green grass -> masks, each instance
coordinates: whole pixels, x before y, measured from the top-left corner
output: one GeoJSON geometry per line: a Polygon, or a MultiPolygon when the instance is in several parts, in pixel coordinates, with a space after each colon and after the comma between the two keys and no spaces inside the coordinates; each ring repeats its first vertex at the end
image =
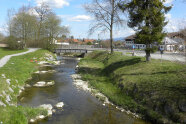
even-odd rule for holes
{"type": "Polygon", "coordinates": [[[12,50],[5,48],[0,48],[0,59],[5,56],[8,55],[19,53],[27,51],[29,49],[19,50],[12,50]]]}
{"type": "MultiPolygon", "coordinates": [[[[35,58],[40,61],[41,61],[45,60],[44,56],[47,54],[45,53],[49,54],[54,55],[52,54],[46,50],[38,50],[35,52],[26,54],[21,56],[13,57],[9,60],[7,64],[0,69],[0,93],[3,96],[0,96],[0,101],[4,102],[5,104],[6,96],[2,94],[4,90],[12,99],[10,103],[16,105],[17,103],[17,97],[19,94],[20,87],[24,86],[26,81],[31,75],[34,72],[38,70],[38,67],[36,63],[30,62],[31,59],[35,58]],[[1,77],[2,74],[5,74],[7,79],[11,79],[11,83],[10,86],[5,82],[7,81],[1,77]],[[12,88],[14,92],[10,92],[9,87],[10,87],[12,88]]],[[[20,107],[13,106],[9,106],[7,103],[7,107],[0,107],[0,121],[5,122],[8,124],[27,124],[27,121],[31,118],[43,113],[46,115],[46,110],[36,108],[34,109],[28,107],[24,107],[18,106],[20,107]]]]}
{"type": "Polygon", "coordinates": [[[0,119],[0,123],[2,120],[3,124],[28,124],[28,120],[32,119],[41,114],[42,115],[47,115],[47,111],[40,108],[23,107],[21,106],[15,107],[13,106],[10,106],[6,107],[0,107],[0,116],[1,114],[0,119]]]}
{"type": "Polygon", "coordinates": [[[169,120],[169,123],[177,122],[181,123],[183,116],[185,113],[180,110],[179,105],[186,103],[186,65],[176,63],[168,61],[153,60],[150,62],[145,62],[145,58],[139,57],[134,57],[124,56],[120,53],[115,53],[111,55],[109,53],[96,51],[97,52],[90,53],[88,56],[81,60],[79,64],[80,68],[80,73],[84,79],[89,81],[90,85],[94,87],[106,95],[114,103],[132,111],[139,113],[145,117],[149,120],[155,123],[161,123],[169,120]]]}

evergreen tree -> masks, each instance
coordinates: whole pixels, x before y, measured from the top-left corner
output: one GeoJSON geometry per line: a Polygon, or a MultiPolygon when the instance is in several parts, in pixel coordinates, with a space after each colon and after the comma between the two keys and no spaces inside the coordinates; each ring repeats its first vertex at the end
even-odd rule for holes
{"type": "MultiPolygon", "coordinates": [[[[128,3],[124,4],[120,3],[119,5],[121,10],[127,10],[129,14],[128,26],[132,28],[136,31],[136,37],[135,42],[140,43],[146,44],[146,61],[150,61],[150,55],[152,48],[151,49],[151,44],[155,42],[160,43],[163,39],[165,37],[165,33],[163,31],[163,27],[166,26],[167,22],[165,20],[165,15],[171,8],[170,6],[168,7],[164,5],[165,0],[130,0],[128,3]]],[[[125,1],[126,0],[122,1],[125,2],[125,1]]]]}

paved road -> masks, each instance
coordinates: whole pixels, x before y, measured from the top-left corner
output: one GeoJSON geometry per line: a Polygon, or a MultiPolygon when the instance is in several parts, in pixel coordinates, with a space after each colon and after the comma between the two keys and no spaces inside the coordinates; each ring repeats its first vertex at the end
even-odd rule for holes
{"type": "Polygon", "coordinates": [[[29,50],[28,51],[16,54],[8,55],[4,57],[1,59],[0,60],[0,68],[4,66],[10,59],[11,57],[23,55],[28,53],[33,52],[39,49],[37,48],[29,48],[29,50]]]}

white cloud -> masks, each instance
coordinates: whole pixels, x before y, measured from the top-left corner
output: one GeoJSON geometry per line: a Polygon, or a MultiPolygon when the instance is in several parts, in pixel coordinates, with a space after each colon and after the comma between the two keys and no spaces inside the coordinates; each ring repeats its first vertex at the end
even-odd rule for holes
{"type": "Polygon", "coordinates": [[[0,27],[0,32],[3,32],[4,30],[4,29],[0,27]]]}
{"type": "Polygon", "coordinates": [[[83,21],[89,21],[93,19],[91,16],[85,15],[75,15],[77,16],[69,15],[57,15],[63,19],[67,20],[68,21],[82,22],[83,21]]]}
{"type": "Polygon", "coordinates": [[[48,5],[54,8],[61,8],[65,6],[69,6],[70,5],[68,1],[66,0],[36,0],[34,1],[38,4],[36,5],[39,5],[43,2],[47,3],[48,5]]]}
{"type": "MultiPolygon", "coordinates": [[[[124,29],[116,30],[117,29],[113,30],[113,38],[124,38],[131,35],[135,34],[135,31],[133,29],[129,28],[122,28],[124,29]]],[[[103,39],[109,39],[110,37],[110,36],[109,32],[106,32],[104,33],[100,31],[96,31],[94,37],[95,37],[99,34],[100,37],[98,38],[103,39]]]]}
{"type": "Polygon", "coordinates": [[[167,22],[168,20],[168,24],[165,26],[164,30],[167,32],[175,32],[180,30],[181,29],[186,27],[186,19],[182,18],[174,18],[170,15],[172,14],[167,14],[165,15],[167,22]]]}
{"type": "Polygon", "coordinates": [[[172,16],[171,14],[165,14],[166,19],[169,20],[173,17],[172,16]]]}
{"type": "Polygon", "coordinates": [[[81,22],[82,21],[89,21],[93,19],[89,16],[87,15],[78,15],[76,16],[71,18],[70,20],[73,21],[81,22]]]}
{"type": "Polygon", "coordinates": [[[61,17],[59,18],[70,20],[68,19],[72,18],[72,15],[58,15],[58,17],[61,17]]]}
{"type": "Polygon", "coordinates": [[[165,0],[164,4],[171,4],[173,1],[174,0],[165,0]]]}
{"type": "Polygon", "coordinates": [[[71,26],[68,24],[63,26],[69,28],[71,26]]]}
{"type": "Polygon", "coordinates": [[[114,38],[123,37],[125,37],[135,34],[135,31],[132,29],[130,28],[126,28],[124,29],[120,30],[122,29],[118,30],[114,30],[113,34],[114,32],[114,38]]]}

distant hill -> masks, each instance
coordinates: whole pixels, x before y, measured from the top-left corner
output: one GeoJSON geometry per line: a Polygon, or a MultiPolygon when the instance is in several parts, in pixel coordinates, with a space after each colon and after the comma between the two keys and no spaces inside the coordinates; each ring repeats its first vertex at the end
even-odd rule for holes
{"type": "MultiPolygon", "coordinates": [[[[121,37],[117,38],[112,39],[115,41],[124,41],[125,37],[121,37]]],[[[106,39],[104,40],[108,40],[110,39],[106,39]]]]}
{"type": "Polygon", "coordinates": [[[118,38],[114,38],[114,41],[124,41],[125,37],[120,37],[118,38]]]}

